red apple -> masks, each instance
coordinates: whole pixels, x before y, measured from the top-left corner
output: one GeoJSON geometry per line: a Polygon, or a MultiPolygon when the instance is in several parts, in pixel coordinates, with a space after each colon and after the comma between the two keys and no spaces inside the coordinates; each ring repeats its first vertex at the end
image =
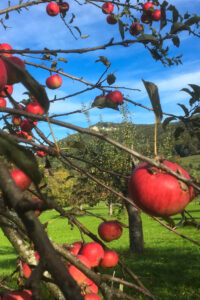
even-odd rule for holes
{"type": "Polygon", "coordinates": [[[60,12],[63,13],[67,12],[69,9],[69,4],[67,2],[63,2],[58,4],[59,6],[60,12]]]}
{"type": "Polygon", "coordinates": [[[102,6],[102,12],[105,14],[110,14],[114,9],[114,5],[110,2],[105,2],[102,6]]]}
{"type": "MultiPolygon", "coordinates": [[[[13,91],[13,86],[11,85],[5,85],[4,88],[6,88],[7,92],[11,95],[13,91]]],[[[4,90],[0,91],[0,97],[7,97],[7,96],[4,90]]]]}
{"type": "Polygon", "coordinates": [[[33,134],[31,132],[27,133],[26,131],[18,131],[17,133],[18,137],[19,137],[30,140],[32,139],[32,135],[28,134],[30,133],[33,134]]]}
{"type": "Polygon", "coordinates": [[[7,102],[4,98],[0,97],[0,106],[2,107],[6,107],[7,106],[7,102]]]}
{"type": "MultiPolygon", "coordinates": [[[[7,72],[7,84],[10,85],[20,82],[19,76],[18,75],[7,62],[3,62],[5,63],[5,65],[7,72]]],[[[25,69],[25,65],[23,61],[19,58],[15,56],[12,56],[8,58],[10,61],[21,67],[25,69]]]]}
{"type": "Polygon", "coordinates": [[[161,10],[157,9],[158,10],[154,10],[151,16],[152,20],[155,21],[159,21],[161,18],[161,10]]]}
{"type": "Polygon", "coordinates": [[[39,157],[44,157],[48,156],[48,153],[42,150],[37,150],[36,152],[39,157]]]}
{"type": "Polygon", "coordinates": [[[11,175],[13,178],[13,179],[19,188],[24,191],[24,190],[28,189],[31,184],[31,180],[24,172],[19,169],[14,169],[16,170],[11,171],[11,175]]]}
{"type": "Polygon", "coordinates": [[[104,253],[104,258],[101,260],[100,265],[103,268],[107,268],[116,266],[118,262],[118,254],[114,251],[110,250],[106,250],[104,253]]]}
{"type": "MultiPolygon", "coordinates": [[[[0,46],[0,50],[12,50],[12,48],[9,44],[5,43],[1,43],[0,46]]],[[[0,55],[3,55],[9,57],[13,55],[10,53],[2,53],[1,51],[0,55]]]]}
{"type": "MultiPolygon", "coordinates": [[[[173,176],[162,170],[152,166],[148,163],[144,163],[137,166],[133,172],[129,184],[129,188],[130,194],[135,204],[147,213],[156,216],[170,216],[182,212],[187,205],[194,197],[193,187],[191,186],[189,187],[185,184],[173,176]]],[[[178,165],[168,161],[164,161],[163,164],[170,168],[172,170],[180,173],[185,177],[189,179],[190,177],[188,173],[182,168],[178,165]]]]}
{"type": "Polygon", "coordinates": [[[87,287],[85,287],[86,293],[93,293],[97,294],[98,292],[98,287],[91,279],[87,277],[84,281],[84,285],[87,287]]]}
{"type": "Polygon", "coordinates": [[[22,120],[23,119],[19,116],[13,116],[12,119],[12,123],[17,126],[19,126],[21,124],[22,120]]]}
{"type": "MultiPolygon", "coordinates": [[[[68,268],[69,272],[74,279],[75,280],[76,280],[79,285],[83,283],[86,278],[87,278],[85,274],[81,272],[78,268],[73,265],[70,265],[68,268]]],[[[85,265],[90,269],[91,269],[91,266],[89,261],[86,256],[81,255],[77,255],[77,258],[85,265]]]]}
{"type": "Polygon", "coordinates": [[[101,300],[101,298],[98,294],[92,293],[88,293],[90,294],[86,294],[84,297],[84,300],[101,300]]]}
{"type": "Polygon", "coordinates": [[[41,105],[36,101],[30,103],[26,106],[25,110],[30,113],[35,114],[43,115],[44,113],[44,111],[41,105]]]}
{"type": "Polygon", "coordinates": [[[23,277],[27,279],[29,278],[32,272],[32,271],[28,264],[23,260],[20,262],[22,263],[23,277]]]}
{"type": "Polygon", "coordinates": [[[71,249],[69,250],[72,254],[76,256],[80,251],[83,245],[83,242],[79,241],[72,243],[73,248],[69,248],[71,249]]]}
{"type": "Polygon", "coordinates": [[[81,254],[87,257],[90,262],[91,266],[94,267],[99,265],[100,261],[104,256],[104,252],[103,248],[99,243],[95,242],[90,242],[86,244],[81,248],[80,254],[81,254]]]}
{"type": "Polygon", "coordinates": [[[60,75],[56,74],[52,75],[46,79],[46,83],[47,87],[51,89],[55,89],[59,88],[62,84],[62,79],[60,75]]]}
{"type": "Polygon", "coordinates": [[[107,23],[113,25],[117,23],[117,22],[116,18],[112,15],[108,15],[107,18],[107,23]]]}
{"type": "Polygon", "coordinates": [[[113,102],[118,104],[122,104],[123,100],[123,95],[120,91],[116,90],[114,91],[112,91],[108,93],[106,97],[113,102]]]}
{"type": "Polygon", "coordinates": [[[7,83],[7,72],[6,67],[3,60],[0,58],[0,91],[3,90],[3,89],[7,83]]]}
{"type": "Polygon", "coordinates": [[[153,12],[154,7],[153,3],[149,2],[147,2],[143,4],[143,11],[146,13],[150,13],[151,15],[152,10],[153,12]]]}
{"type": "MultiPolygon", "coordinates": [[[[41,212],[38,208],[36,211],[35,209],[35,214],[36,216],[40,216],[41,212]]],[[[32,201],[36,202],[40,202],[41,200],[38,198],[32,198],[32,201]]],[[[37,259],[36,252],[35,254],[35,255],[37,259]]],[[[37,254],[39,257],[38,251],[37,254]]]]}
{"type": "Polygon", "coordinates": [[[30,290],[20,290],[22,291],[18,290],[20,291],[13,291],[8,293],[3,296],[3,300],[33,300],[32,294],[30,290]]]}
{"type": "Polygon", "coordinates": [[[33,122],[32,122],[27,119],[25,119],[21,122],[20,126],[22,131],[30,132],[33,128],[34,126],[33,122]]]}
{"type": "Polygon", "coordinates": [[[58,15],[60,11],[59,6],[58,4],[54,2],[51,2],[47,5],[46,10],[47,14],[50,16],[54,16],[58,15]]]}
{"type": "Polygon", "coordinates": [[[134,23],[130,26],[129,30],[131,35],[135,36],[139,35],[142,31],[143,33],[143,25],[136,23],[134,23]]]}
{"type": "Polygon", "coordinates": [[[105,221],[99,225],[98,229],[98,233],[99,235],[104,241],[109,242],[116,239],[119,239],[122,234],[123,229],[122,228],[118,221],[114,220],[109,220],[111,221],[105,221]]]}

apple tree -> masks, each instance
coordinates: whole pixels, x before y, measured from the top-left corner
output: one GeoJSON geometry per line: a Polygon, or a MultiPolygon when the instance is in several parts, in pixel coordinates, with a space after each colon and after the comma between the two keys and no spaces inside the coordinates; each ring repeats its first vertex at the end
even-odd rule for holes
{"type": "MultiPolygon", "coordinates": [[[[109,25],[116,25],[119,31],[117,43],[111,36],[101,44],[71,49],[48,49],[44,44],[42,49],[30,49],[28,43],[25,49],[15,49],[4,40],[0,44],[0,110],[1,114],[0,145],[0,186],[1,190],[0,207],[0,220],[2,230],[19,255],[20,277],[25,278],[24,290],[9,291],[9,287],[3,286],[8,290],[2,293],[3,299],[20,295],[26,299],[40,299],[40,283],[43,283],[55,299],[69,299],[78,300],[94,298],[98,299],[98,288],[105,300],[118,299],[135,299],[135,295],[141,294],[151,299],[156,299],[136,275],[114,254],[115,260],[130,277],[131,282],[105,273],[97,272],[97,265],[108,266],[107,257],[111,254],[109,249],[100,238],[82,224],[76,217],[79,212],[75,207],[66,210],[55,200],[48,196],[48,190],[44,181],[44,174],[38,166],[38,157],[51,156],[52,160],[58,160],[62,167],[67,169],[71,168],[94,181],[94,182],[135,208],[139,207],[157,221],[177,234],[175,230],[164,224],[157,216],[167,217],[176,212],[181,212],[187,203],[193,199],[195,191],[200,192],[199,181],[192,178],[180,167],[164,160],[157,152],[157,126],[162,120],[163,114],[170,116],[164,124],[179,118],[187,129],[198,135],[199,129],[199,86],[190,85],[191,89],[184,89],[192,98],[189,110],[182,106],[186,116],[182,117],[162,112],[158,89],[152,82],[143,81],[152,104],[152,108],[143,105],[124,96],[120,88],[114,85],[116,79],[115,72],[111,69],[112,63],[105,55],[96,55],[94,74],[98,68],[102,71],[97,80],[91,81],[83,76],[80,64],[76,71],[77,76],[68,73],[65,63],[75,55],[81,54],[83,62],[89,53],[106,53],[107,49],[127,48],[141,45],[151,55],[152,59],[166,66],[181,64],[181,55],[172,55],[169,49],[180,46],[183,32],[198,38],[200,17],[195,14],[186,13],[182,15],[175,6],[165,1],[140,2],[139,0],[133,5],[128,1],[123,2],[94,0],[82,3],[74,2],[81,7],[92,6],[107,16],[106,20],[109,25]],[[60,145],[55,136],[54,126],[72,130],[86,136],[91,136],[103,143],[108,143],[113,146],[113,154],[116,148],[137,159],[145,162],[134,169],[129,185],[132,198],[128,198],[128,178],[126,182],[127,194],[113,189],[91,174],[77,163],[60,145]],[[95,108],[102,110],[106,108],[117,110],[125,102],[156,113],[154,159],[136,151],[132,145],[126,145],[103,133],[66,122],[65,116],[80,114],[81,116],[86,112],[95,108]],[[82,235],[87,234],[93,241],[85,244],[84,240],[77,245],[66,244],[61,245],[50,240],[38,217],[38,213],[50,209],[54,209],[73,226],[77,226],[82,235]],[[87,95],[92,91],[97,93],[92,103],[87,108],[56,114],[51,113],[51,104],[80,95],[80,103],[83,95],[87,95]],[[52,100],[48,95],[50,90],[58,91],[66,77],[71,81],[70,94],[60,97],[56,95],[52,100]],[[156,173],[158,181],[154,182],[158,188],[151,189],[151,198],[140,190],[145,178],[150,178],[149,184],[156,173]],[[155,191],[161,192],[166,190],[167,200],[173,198],[172,208],[162,203],[162,209],[158,211],[159,204],[159,193],[155,195],[155,191]],[[21,95],[16,98],[12,97],[12,88],[17,89],[19,82],[25,87],[27,98],[21,95]],[[49,71],[51,76],[45,76],[46,82],[45,86],[40,82],[39,73],[49,71]],[[127,286],[133,289],[131,293],[116,288],[114,284],[127,286]],[[80,82],[85,88],[74,90],[72,82],[80,82]],[[52,138],[47,135],[44,129],[44,123],[49,127],[52,138]],[[181,206],[176,204],[176,192],[180,198],[181,206]],[[167,181],[171,181],[173,188],[170,192],[168,188],[167,181]],[[115,6],[118,11],[114,13],[115,6]],[[152,209],[150,202],[154,204],[152,209]]],[[[0,10],[2,30],[7,30],[14,13],[29,14],[34,6],[43,7],[50,18],[58,17],[62,19],[64,29],[78,41],[89,38],[89,35],[83,35],[80,27],[74,25],[76,12],[70,9],[70,4],[63,1],[36,0],[32,1],[21,1],[15,6],[9,2],[5,8],[0,10]]],[[[31,41],[24,33],[26,24],[22,24],[21,33],[26,41],[31,41]]],[[[45,170],[51,173],[51,165],[46,157],[45,170]]],[[[80,144],[72,144],[71,147],[80,147],[80,144]]],[[[95,165],[100,164],[97,158],[95,165]]],[[[193,243],[198,243],[188,238],[193,243]]]]}

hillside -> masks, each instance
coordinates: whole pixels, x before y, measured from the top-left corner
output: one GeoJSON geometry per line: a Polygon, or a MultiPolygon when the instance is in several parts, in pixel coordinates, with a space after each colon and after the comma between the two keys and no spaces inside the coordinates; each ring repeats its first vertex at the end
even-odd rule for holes
{"type": "MultiPolygon", "coordinates": [[[[188,132],[184,132],[177,138],[174,137],[174,133],[180,125],[177,121],[176,123],[170,123],[165,130],[162,127],[162,125],[158,125],[158,148],[161,154],[168,146],[173,155],[177,155],[181,157],[186,157],[192,155],[196,155],[200,154],[200,141],[195,137],[191,137],[188,132]]],[[[133,145],[136,150],[140,151],[144,154],[149,154],[150,156],[153,150],[154,136],[154,124],[132,124],[128,124],[133,130],[135,135],[133,145]],[[147,152],[148,147],[148,153],[147,152]]],[[[106,131],[111,137],[114,131],[115,135],[116,135],[124,125],[122,123],[100,122],[90,127],[90,129],[98,131],[106,131]]],[[[61,144],[64,145],[70,140],[72,140],[80,134],[75,134],[61,140],[61,144]]],[[[85,142],[92,137],[85,135],[84,140],[85,142]]]]}

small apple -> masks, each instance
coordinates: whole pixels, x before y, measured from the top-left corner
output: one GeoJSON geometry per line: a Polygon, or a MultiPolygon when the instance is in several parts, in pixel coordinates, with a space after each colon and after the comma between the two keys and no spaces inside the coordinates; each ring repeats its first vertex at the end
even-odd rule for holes
{"type": "Polygon", "coordinates": [[[44,111],[41,105],[36,101],[30,103],[26,106],[25,110],[30,113],[35,114],[43,115],[44,113],[44,111]]]}
{"type": "Polygon", "coordinates": [[[59,6],[58,4],[54,2],[51,2],[47,5],[46,10],[47,14],[50,16],[54,16],[58,15],[60,11],[59,6]]]}
{"type": "Polygon", "coordinates": [[[130,34],[134,36],[136,36],[143,32],[143,25],[142,25],[138,23],[132,23],[132,24],[129,29],[130,34]]]}
{"type": "MultiPolygon", "coordinates": [[[[39,209],[35,210],[35,214],[36,216],[40,216],[41,212],[39,209]]],[[[41,201],[39,198],[32,198],[32,200],[33,202],[37,202],[37,203],[41,201]]],[[[38,252],[35,255],[37,259],[37,256],[39,256],[38,252]],[[36,255],[37,254],[37,256],[36,255]]]]}
{"type": "Polygon", "coordinates": [[[118,254],[114,251],[110,250],[106,250],[104,253],[104,258],[101,260],[100,265],[103,268],[107,268],[116,266],[118,262],[118,254]]]}
{"type": "Polygon", "coordinates": [[[123,229],[119,222],[115,220],[108,220],[110,221],[105,221],[99,225],[98,229],[98,233],[99,235],[104,241],[109,242],[113,240],[119,239],[121,237],[123,229]]]}
{"type": "Polygon", "coordinates": [[[116,18],[112,15],[108,15],[107,18],[107,23],[113,25],[117,23],[117,22],[116,18]]]}
{"type": "Polygon", "coordinates": [[[7,105],[7,101],[2,97],[0,97],[0,106],[2,107],[6,107],[7,105]]]}
{"type": "Polygon", "coordinates": [[[141,22],[146,23],[144,24],[148,24],[152,23],[152,20],[151,15],[143,14],[141,17],[141,22]]]}
{"type": "Polygon", "coordinates": [[[37,150],[36,152],[39,157],[44,157],[48,156],[48,153],[42,150],[37,150]]]}
{"type": "Polygon", "coordinates": [[[32,271],[28,264],[23,260],[21,260],[23,275],[22,276],[27,279],[29,278],[32,272],[32,271]]]}
{"type": "Polygon", "coordinates": [[[0,92],[0,97],[7,97],[6,93],[5,93],[4,89],[6,89],[9,94],[11,95],[13,91],[13,86],[11,85],[5,85],[3,90],[1,91],[0,92]]]}
{"type": "Polygon", "coordinates": [[[19,126],[21,124],[22,120],[23,119],[19,116],[13,116],[12,118],[12,122],[15,126],[19,126]]]}
{"type": "Polygon", "coordinates": [[[62,79],[60,75],[56,74],[52,75],[46,79],[46,83],[47,87],[51,89],[55,89],[59,88],[62,84],[62,79]]]}
{"type": "Polygon", "coordinates": [[[108,14],[112,13],[114,9],[114,5],[110,2],[105,2],[102,6],[102,11],[104,14],[108,14]]]}
{"type": "Polygon", "coordinates": [[[27,119],[25,119],[21,122],[20,126],[22,131],[30,132],[33,128],[34,126],[33,122],[32,122],[27,119]]]}
{"type": "Polygon", "coordinates": [[[87,257],[92,267],[98,266],[100,262],[100,261],[104,256],[104,252],[103,248],[99,243],[95,242],[89,242],[84,245],[79,253],[87,257]]]}
{"type": "Polygon", "coordinates": [[[24,172],[19,169],[14,169],[14,170],[10,172],[12,177],[13,177],[13,179],[19,188],[23,191],[27,189],[28,189],[31,184],[31,180],[24,172]]]}
{"type": "Polygon", "coordinates": [[[4,89],[5,85],[7,84],[7,72],[6,67],[3,60],[0,58],[0,91],[4,89]]]}
{"type": "MultiPolygon", "coordinates": [[[[5,61],[5,65],[7,72],[7,84],[10,85],[20,82],[20,79],[18,75],[9,64],[5,61]]],[[[23,61],[18,57],[14,56],[10,56],[12,57],[8,57],[9,61],[10,61],[15,64],[25,69],[25,65],[23,61]]]]}
{"type": "Polygon", "coordinates": [[[3,300],[33,300],[32,293],[30,290],[21,290],[17,291],[13,291],[8,293],[3,296],[3,300]]]}
{"type": "Polygon", "coordinates": [[[161,10],[157,9],[158,10],[154,10],[151,16],[152,20],[155,21],[159,21],[161,18],[161,10]]]}
{"type": "Polygon", "coordinates": [[[101,298],[98,294],[92,293],[88,293],[90,294],[86,294],[84,297],[84,300],[101,300],[101,298]]]}
{"type": "Polygon", "coordinates": [[[62,13],[66,13],[69,9],[69,4],[67,2],[63,2],[58,4],[59,6],[60,12],[62,13]]]}
{"type": "MultiPolygon", "coordinates": [[[[9,44],[5,43],[1,43],[0,46],[0,50],[12,50],[12,48],[9,44]]],[[[0,55],[3,55],[9,57],[13,55],[10,53],[2,53],[1,51],[0,55]]]]}
{"type": "MultiPolygon", "coordinates": [[[[144,211],[152,215],[162,217],[174,215],[178,213],[182,212],[187,205],[194,197],[194,192],[192,186],[188,186],[173,176],[162,170],[152,166],[147,163],[142,163],[135,168],[131,176],[129,183],[129,189],[130,195],[135,204],[144,211]]],[[[169,168],[174,171],[182,174],[186,178],[190,179],[189,174],[182,168],[178,165],[168,161],[164,161],[163,164],[169,168]]]]}
{"type": "Polygon", "coordinates": [[[147,2],[143,4],[143,9],[144,13],[148,14],[149,12],[151,14],[154,8],[154,7],[153,3],[149,2],[147,2]]]}
{"type": "MultiPolygon", "coordinates": [[[[79,285],[83,283],[86,278],[87,278],[85,274],[81,272],[78,268],[73,265],[69,265],[68,269],[69,271],[69,272],[74,279],[75,280],[76,280],[79,285]]],[[[86,266],[90,269],[91,269],[91,266],[89,261],[86,256],[81,255],[77,255],[77,258],[86,266]]]]}
{"type": "Polygon", "coordinates": [[[31,132],[27,133],[26,131],[18,131],[17,134],[18,137],[23,138],[29,140],[33,139],[32,138],[32,133],[31,132]]]}
{"type": "Polygon", "coordinates": [[[73,248],[70,248],[69,250],[72,254],[76,256],[77,255],[78,255],[83,245],[83,242],[79,241],[72,243],[73,248]]]}
{"type": "Polygon", "coordinates": [[[116,90],[114,91],[112,91],[108,93],[106,97],[113,102],[118,104],[122,104],[123,100],[123,95],[120,91],[116,90]]]}

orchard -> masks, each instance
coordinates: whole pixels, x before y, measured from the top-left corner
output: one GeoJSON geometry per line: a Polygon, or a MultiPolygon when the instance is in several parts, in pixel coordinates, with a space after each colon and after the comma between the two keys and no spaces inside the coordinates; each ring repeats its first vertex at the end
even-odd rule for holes
{"type": "MultiPolygon", "coordinates": [[[[0,3],[1,26],[0,55],[0,217],[1,233],[6,237],[18,258],[15,263],[16,269],[4,276],[0,275],[0,299],[45,299],[91,300],[142,299],[157,299],[146,282],[151,280],[151,270],[145,278],[142,270],[136,274],[123,251],[117,251],[113,245],[122,246],[123,235],[128,234],[130,258],[137,260],[145,253],[142,219],[143,214],[168,233],[196,247],[200,246],[199,241],[181,233],[182,227],[189,224],[199,229],[199,222],[187,210],[188,205],[197,201],[200,190],[200,179],[181,166],[181,160],[174,152],[172,140],[186,135],[200,145],[200,86],[196,75],[200,33],[199,29],[200,21],[195,3],[177,3],[177,7],[166,1],[107,1],[99,0],[66,2],[62,0],[25,0],[0,3]],[[135,120],[142,124],[153,123],[153,141],[143,144],[143,134],[137,136],[134,125],[135,120]],[[53,228],[58,219],[63,225],[53,240],[49,234],[49,227],[53,228]],[[161,142],[159,138],[160,127],[170,134],[172,123],[176,126],[173,133],[161,142]],[[102,202],[109,207],[109,216],[98,214],[98,207],[102,202]],[[95,233],[84,221],[87,215],[93,218],[96,225],[95,233]],[[118,128],[101,128],[97,123],[104,124],[103,119],[112,124],[116,121],[118,128]],[[187,99],[170,93],[183,82],[180,89],[187,99]],[[185,75],[178,74],[189,68],[191,62],[193,70],[185,75]],[[56,215],[43,222],[43,216],[51,213],[56,215]],[[170,67],[178,75],[171,78],[169,72],[170,67]],[[57,236],[63,235],[68,237],[58,241],[57,236]],[[95,213],[85,206],[96,207],[95,213]],[[119,210],[113,215],[113,204],[119,210]],[[191,52],[191,45],[195,42],[197,46],[191,52]],[[176,214],[181,214],[178,224],[176,214]],[[162,92],[167,84],[166,95],[162,92]],[[73,236],[73,243],[68,236],[73,236]],[[151,152],[147,149],[150,144],[151,152]]],[[[198,299],[199,295],[192,295],[190,299],[198,299]]],[[[175,150],[181,150],[179,144],[175,150]]]]}

